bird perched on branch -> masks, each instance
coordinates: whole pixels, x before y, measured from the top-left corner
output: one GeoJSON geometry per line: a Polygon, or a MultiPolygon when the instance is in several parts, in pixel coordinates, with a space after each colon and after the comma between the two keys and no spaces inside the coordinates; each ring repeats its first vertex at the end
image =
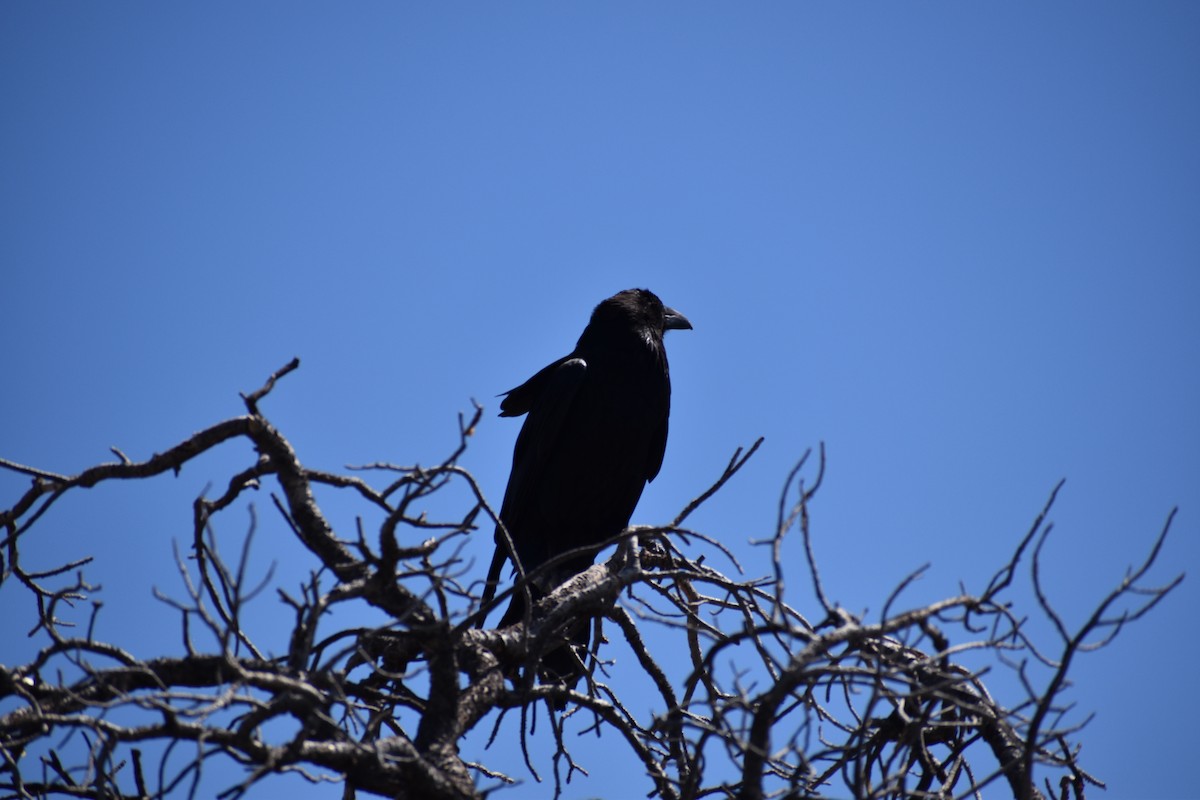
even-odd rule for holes
{"type": "MultiPolygon", "coordinates": [[[[666,446],[671,389],[663,336],[667,330],[693,328],[689,320],[646,289],[629,289],[600,302],[572,352],[544,368],[524,383],[504,394],[500,417],[527,415],[515,445],[512,468],[500,514],[524,574],[531,577],[527,586],[534,602],[593,563],[599,545],[624,531],[647,482],[659,473],[666,446]],[[545,570],[538,569],[555,557],[586,546],[593,549],[568,556],[545,570]]],[[[551,652],[543,662],[543,671],[573,685],[580,675],[577,662],[568,652],[551,652]]],[[[492,597],[504,562],[513,556],[498,525],[495,552],[489,572],[485,603],[492,597]]],[[[519,588],[500,623],[501,628],[524,619],[526,594],[519,588]]],[[[587,646],[588,630],[586,619],[568,634],[575,643],[587,646]]]]}

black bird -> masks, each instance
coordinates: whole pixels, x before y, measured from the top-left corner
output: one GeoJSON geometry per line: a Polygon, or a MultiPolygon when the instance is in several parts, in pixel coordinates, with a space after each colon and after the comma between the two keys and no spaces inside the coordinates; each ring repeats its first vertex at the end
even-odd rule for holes
{"type": "MultiPolygon", "coordinates": [[[[505,393],[500,416],[527,416],[514,447],[513,464],[500,515],[527,576],[556,555],[609,540],[625,529],[647,482],[659,473],[666,445],[670,402],[669,368],[663,339],[666,330],[693,328],[689,320],[646,289],[627,289],[599,303],[572,353],[550,364],[520,386],[505,393]]],[[[595,551],[568,558],[534,578],[529,587],[534,602],[594,562],[595,551]]],[[[489,573],[484,602],[492,598],[502,565],[510,555],[499,526],[495,535],[496,549],[489,573]]],[[[525,592],[517,591],[500,624],[502,628],[523,619],[525,608],[525,592]]],[[[547,658],[544,664],[552,673],[564,674],[563,659],[547,658]]],[[[585,623],[570,634],[577,644],[588,644],[585,623]]]]}

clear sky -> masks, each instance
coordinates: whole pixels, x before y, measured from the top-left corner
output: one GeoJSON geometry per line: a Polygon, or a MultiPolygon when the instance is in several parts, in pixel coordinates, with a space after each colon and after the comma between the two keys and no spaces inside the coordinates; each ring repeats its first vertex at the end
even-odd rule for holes
{"type": "MultiPolygon", "coordinates": [[[[110,445],[140,459],[241,410],[239,398],[294,355],[303,363],[263,405],[309,465],[329,469],[371,461],[434,462],[454,447],[457,415],[475,397],[489,408],[465,461],[498,501],[519,422],[496,419],[496,397],[572,347],[594,303],[620,289],[645,285],[691,318],[696,330],[668,336],[675,396],[666,462],[635,515],[636,523],[663,523],[716,476],[734,448],[767,437],[747,472],[692,520],[763,568],[744,541],[769,533],[785,472],[807,447],[826,442],[830,469],[812,512],[817,551],[831,596],[869,614],[908,571],[931,561],[931,572],[906,596],[912,604],[982,586],[1018,541],[1058,480],[1065,477],[1045,574],[1052,598],[1075,625],[1144,553],[1173,505],[1182,507],[1155,579],[1190,571],[1184,586],[1107,650],[1076,661],[1071,699],[1097,715],[1083,735],[1082,763],[1109,783],[1108,798],[1195,798],[1194,747],[1200,509],[1200,5],[1192,2],[834,3],[39,3],[0,3],[0,375],[0,456],[65,473],[111,458],[110,445]]],[[[145,653],[179,642],[150,599],[150,584],[178,593],[169,543],[188,538],[191,497],[250,462],[241,445],[151,485],[100,487],[54,509],[26,550],[30,559],[96,553],[107,634],[145,653]]],[[[595,777],[570,786],[567,797],[634,796],[637,770],[612,768],[601,749],[583,757],[595,777]]],[[[22,658],[29,599],[9,585],[0,589],[0,663],[22,658]]],[[[261,556],[297,577],[311,562],[280,537],[261,556]]],[[[791,602],[815,609],[796,551],[791,602]]],[[[0,474],[0,506],[13,503],[25,480],[0,474]]],[[[490,533],[471,554],[486,560],[490,533]]],[[[224,533],[236,542],[241,516],[224,533]]]]}

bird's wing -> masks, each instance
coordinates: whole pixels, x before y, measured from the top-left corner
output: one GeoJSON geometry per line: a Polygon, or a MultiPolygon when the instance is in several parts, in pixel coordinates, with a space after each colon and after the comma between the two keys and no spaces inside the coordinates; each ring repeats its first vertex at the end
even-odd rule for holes
{"type": "Polygon", "coordinates": [[[587,372],[587,365],[583,358],[568,356],[546,367],[524,384],[509,392],[501,405],[501,417],[529,413],[518,436],[514,449],[513,465],[501,510],[501,518],[512,527],[521,528],[522,517],[530,513],[547,464],[552,461],[551,452],[559,442],[564,422],[587,372]]]}
{"type": "Polygon", "coordinates": [[[544,393],[561,391],[563,382],[569,384],[572,380],[571,376],[577,371],[586,370],[586,363],[579,357],[570,354],[548,365],[519,386],[506,392],[500,406],[501,410],[499,417],[519,416],[529,412],[544,393]],[[559,374],[562,367],[566,367],[566,375],[559,374]],[[579,366],[573,365],[568,366],[568,362],[579,362],[579,366]]]}
{"type": "Polygon", "coordinates": [[[573,401],[586,376],[587,362],[578,357],[568,357],[540,372],[513,392],[519,392],[537,381],[528,410],[530,415],[524,424],[516,442],[514,460],[514,473],[528,457],[541,464],[547,463],[548,452],[558,441],[564,421],[570,410],[573,401]]]}
{"type": "Polygon", "coordinates": [[[648,453],[647,469],[645,478],[647,482],[653,481],[659,472],[663,462],[668,434],[668,416],[664,415],[660,427],[654,434],[648,453]]]}

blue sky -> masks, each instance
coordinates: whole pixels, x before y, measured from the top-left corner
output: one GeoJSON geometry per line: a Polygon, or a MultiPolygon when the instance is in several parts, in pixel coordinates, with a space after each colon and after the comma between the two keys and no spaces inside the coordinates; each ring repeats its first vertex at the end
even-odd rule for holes
{"type": "MultiPolygon", "coordinates": [[[[754,559],[744,541],[769,533],[783,477],[805,448],[826,442],[830,467],[812,519],[828,592],[847,607],[874,612],[904,574],[928,561],[933,568],[907,596],[914,603],[983,586],[1064,476],[1046,568],[1052,597],[1075,624],[1145,551],[1172,506],[1182,507],[1155,578],[1191,572],[1183,587],[1108,649],[1077,661],[1072,699],[1097,715],[1084,735],[1083,763],[1109,782],[1109,798],[1194,797],[1191,755],[1200,543],[1200,7],[1192,3],[594,4],[6,4],[0,5],[0,289],[1,457],[67,473],[110,458],[110,445],[140,459],[241,410],[238,397],[295,354],[303,364],[263,405],[309,465],[329,469],[371,461],[434,462],[455,445],[455,415],[475,398],[489,408],[465,461],[495,500],[501,496],[518,423],[495,418],[496,396],[571,348],[594,303],[620,289],[645,285],[691,318],[696,330],[669,336],[675,402],[666,461],[634,520],[663,523],[716,476],[735,446],[767,441],[745,473],[692,521],[754,559]]],[[[191,499],[250,458],[236,447],[150,486],[101,487],[56,507],[26,551],[29,559],[96,553],[110,635],[139,647],[178,641],[167,618],[154,623],[149,585],[177,589],[169,542],[187,539],[191,499]]],[[[593,779],[570,786],[568,797],[621,796],[643,788],[627,770],[605,769],[601,749],[593,779]]],[[[19,659],[27,597],[3,586],[0,663],[19,659]]],[[[299,576],[309,562],[280,535],[260,556],[299,576]]],[[[790,601],[815,608],[798,560],[790,601]]],[[[0,473],[0,505],[10,505],[25,481],[0,473]]]]}

